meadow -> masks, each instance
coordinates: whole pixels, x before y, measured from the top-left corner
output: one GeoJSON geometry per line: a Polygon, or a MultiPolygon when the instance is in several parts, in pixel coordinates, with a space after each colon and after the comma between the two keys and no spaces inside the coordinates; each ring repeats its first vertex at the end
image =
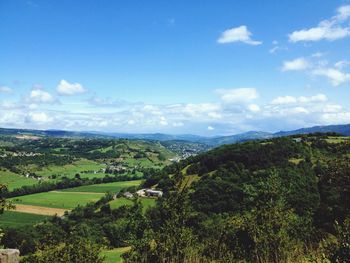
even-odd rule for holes
{"type": "Polygon", "coordinates": [[[138,186],[141,184],[142,180],[132,180],[134,181],[129,181],[115,182],[111,183],[99,184],[83,186],[67,189],[62,190],[62,192],[80,192],[99,193],[105,193],[107,192],[118,193],[121,189],[134,186],[138,186]]]}
{"type": "Polygon", "coordinates": [[[40,170],[36,170],[35,173],[40,176],[47,177],[54,175],[57,175],[61,177],[64,176],[71,178],[75,176],[76,174],[80,174],[81,178],[102,178],[106,175],[102,172],[98,172],[103,168],[105,168],[105,165],[97,162],[85,159],[81,159],[72,163],[62,166],[56,165],[50,165],[45,167],[40,170]],[[96,171],[98,173],[93,173],[96,171]]]}
{"type": "Polygon", "coordinates": [[[105,257],[104,262],[105,263],[121,263],[122,261],[121,255],[126,252],[131,248],[129,247],[120,247],[122,248],[117,248],[110,250],[105,250],[101,252],[101,256],[105,257]]]}
{"type": "Polygon", "coordinates": [[[23,186],[29,185],[33,185],[37,183],[38,183],[38,181],[32,178],[27,178],[23,176],[16,174],[6,170],[1,170],[0,173],[0,183],[3,184],[7,185],[10,191],[16,188],[19,188],[23,186]]]}
{"type": "Polygon", "coordinates": [[[28,195],[13,198],[9,199],[15,204],[29,205],[45,207],[56,208],[60,208],[70,210],[74,208],[79,205],[84,205],[90,202],[96,202],[105,194],[101,193],[84,193],[84,194],[76,192],[50,191],[52,192],[47,192],[28,195]]]}
{"type": "MultiPolygon", "coordinates": [[[[117,198],[109,203],[111,208],[111,209],[115,209],[125,205],[132,205],[133,203],[133,201],[129,199],[125,198],[117,198]]],[[[140,198],[141,203],[142,203],[144,213],[149,207],[155,206],[156,200],[157,199],[151,198],[140,198]]]]}
{"type": "Polygon", "coordinates": [[[47,216],[34,214],[17,212],[15,211],[5,211],[4,214],[0,215],[0,227],[4,228],[8,227],[12,227],[14,228],[26,225],[33,225],[46,219],[50,217],[47,216]]]}

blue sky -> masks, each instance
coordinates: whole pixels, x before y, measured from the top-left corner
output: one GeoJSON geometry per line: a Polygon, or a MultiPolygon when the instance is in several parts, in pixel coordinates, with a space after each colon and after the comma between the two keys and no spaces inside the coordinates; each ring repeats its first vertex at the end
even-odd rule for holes
{"type": "Polygon", "coordinates": [[[88,130],[122,132],[146,132],[189,133],[206,135],[232,134],[252,130],[277,131],[316,125],[350,123],[349,90],[350,82],[350,1],[321,0],[271,1],[248,0],[236,1],[132,1],[92,0],[78,1],[0,0],[0,127],[13,127],[47,129],[88,130]]]}

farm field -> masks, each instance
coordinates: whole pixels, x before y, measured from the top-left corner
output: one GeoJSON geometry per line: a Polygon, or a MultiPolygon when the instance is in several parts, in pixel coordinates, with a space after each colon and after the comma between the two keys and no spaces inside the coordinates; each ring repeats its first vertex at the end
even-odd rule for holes
{"type": "Polygon", "coordinates": [[[81,192],[100,193],[112,192],[114,193],[118,192],[123,188],[134,186],[138,186],[141,184],[142,180],[135,180],[131,181],[126,181],[109,183],[101,184],[90,185],[67,189],[62,190],[62,192],[81,192]]]}
{"type": "Polygon", "coordinates": [[[75,192],[52,191],[50,192],[40,193],[11,198],[10,200],[15,204],[37,206],[55,208],[60,208],[69,210],[74,208],[79,205],[84,205],[90,202],[96,202],[105,194],[101,193],[89,193],[83,194],[75,192]]]}
{"type": "MultiPolygon", "coordinates": [[[[108,204],[110,204],[111,209],[115,209],[120,207],[124,205],[132,205],[133,203],[133,201],[129,199],[125,198],[117,198],[117,199],[112,201],[108,204]]],[[[140,199],[143,206],[143,210],[144,212],[150,207],[154,206],[156,201],[156,199],[150,198],[142,198],[140,199]]]]}
{"type": "Polygon", "coordinates": [[[327,142],[330,143],[335,143],[350,142],[350,137],[346,136],[339,136],[337,137],[331,137],[326,139],[327,142]]]}
{"type": "Polygon", "coordinates": [[[24,213],[13,211],[5,211],[4,214],[0,215],[0,227],[12,227],[14,228],[26,225],[32,225],[42,221],[50,217],[47,216],[34,214],[24,213]]]}
{"type": "Polygon", "coordinates": [[[131,248],[129,247],[120,247],[122,248],[117,248],[110,250],[105,250],[101,252],[102,256],[106,257],[105,258],[104,263],[119,263],[123,262],[121,256],[121,255],[126,252],[131,248]]]}
{"type": "Polygon", "coordinates": [[[33,185],[37,183],[38,183],[38,181],[34,179],[30,178],[27,178],[11,172],[9,171],[0,171],[0,183],[3,184],[7,185],[10,191],[16,188],[19,188],[23,186],[29,185],[33,185]]]}
{"type": "Polygon", "coordinates": [[[82,178],[92,178],[96,177],[98,178],[102,178],[106,175],[102,172],[94,173],[94,171],[98,172],[101,168],[105,168],[105,165],[92,161],[84,159],[82,159],[70,164],[69,164],[61,166],[56,166],[52,165],[45,167],[41,170],[35,171],[36,174],[40,176],[47,177],[54,175],[57,175],[61,177],[64,176],[71,178],[75,176],[75,174],[79,173],[82,178]]]}

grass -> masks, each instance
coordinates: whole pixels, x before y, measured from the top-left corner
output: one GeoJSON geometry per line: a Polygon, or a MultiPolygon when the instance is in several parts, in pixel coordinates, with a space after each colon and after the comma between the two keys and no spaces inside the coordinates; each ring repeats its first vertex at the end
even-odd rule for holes
{"type": "Polygon", "coordinates": [[[297,165],[305,159],[301,158],[291,158],[290,160],[289,158],[289,162],[294,164],[297,165]]]}
{"type": "Polygon", "coordinates": [[[33,225],[46,219],[50,217],[46,216],[33,214],[10,211],[5,211],[4,214],[0,215],[0,227],[11,227],[16,228],[22,226],[29,225],[33,225]]]}
{"type": "MultiPolygon", "coordinates": [[[[123,198],[117,198],[117,199],[112,201],[109,203],[111,208],[114,209],[118,208],[125,205],[132,205],[133,203],[133,201],[129,199],[123,198]]],[[[143,210],[144,212],[150,207],[154,206],[156,201],[156,199],[152,198],[142,198],[140,199],[143,206],[143,210]]]]}
{"type": "Polygon", "coordinates": [[[7,185],[10,191],[16,188],[19,188],[26,185],[33,185],[38,183],[38,181],[34,179],[30,178],[27,178],[11,172],[9,171],[0,171],[0,183],[3,184],[7,185]]]}
{"type": "Polygon", "coordinates": [[[38,206],[54,208],[60,208],[69,210],[74,208],[79,205],[84,205],[90,202],[95,202],[99,200],[104,194],[100,193],[88,193],[84,194],[71,192],[72,193],[60,191],[53,191],[51,192],[39,193],[12,198],[9,200],[12,200],[14,204],[18,204],[38,206]]]}
{"type": "Polygon", "coordinates": [[[329,137],[325,140],[329,143],[335,143],[350,142],[350,137],[342,136],[338,136],[340,137],[329,137]]]}
{"type": "Polygon", "coordinates": [[[104,263],[119,263],[123,262],[121,256],[121,255],[131,249],[129,248],[131,247],[123,247],[121,248],[117,248],[110,250],[105,250],[101,252],[101,255],[105,257],[104,263]]]}
{"type": "Polygon", "coordinates": [[[195,175],[186,175],[184,180],[183,181],[181,185],[181,189],[184,189],[186,187],[190,187],[193,182],[196,182],[201,179],[200,178],[197,174],[193,174],[195,175]]]}
{"type": "Polygon", "coordinates": [[[106,175],[105,174],[100,172],[101,173],[94,174],[93,172],[87,173],[81,173],[84,171],[98,171],[102,168],[105,168],[105,165],[90,160],[82,159],[70,164],[69,164],[62,166],[56,166],[50,165],[52,166],[44,167],[42,170],[36,171],[35,170],[36,174],[44,177],[48,177],[52,175],[58,175],[70,177],[70,178],[75,176],[75,174],[79,173],[83,179],[84,178],[103,177],[106,175]]]}
{"type": "Polygon", "coordinates": [[[116,193],[120,191],[123,188],[134,186],[138,186],[141,184],[142,180],[135,180],[131,181],[115,182],[111,183],[99,184],[84,186],[82,186],[74,188],[62,190],[64,192],[85,192],[98,193],[102,193],[111,192],[116,193]]]}

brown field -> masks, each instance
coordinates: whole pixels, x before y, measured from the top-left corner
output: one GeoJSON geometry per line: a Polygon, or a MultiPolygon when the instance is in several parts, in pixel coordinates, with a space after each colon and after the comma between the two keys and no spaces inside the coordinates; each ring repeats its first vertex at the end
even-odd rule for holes
{"type": "Polygon", "coordinates": [[[53,208],[37,206],[27,205],[16,204],[15,212],[16,211],[26,213],[36,214],[40,215],[44,215],[55,216],[53,215],[61,216],[63,215],[65,211],[68,211],[65,209],[53,208]]]}
{"type": "Polygon", "coordinates": [[[16,136],[15,137],[15,138],[25,140],[37,140],[41,139],[41,138],[37,136],[27,135],[18,135],[16,136]]]}

